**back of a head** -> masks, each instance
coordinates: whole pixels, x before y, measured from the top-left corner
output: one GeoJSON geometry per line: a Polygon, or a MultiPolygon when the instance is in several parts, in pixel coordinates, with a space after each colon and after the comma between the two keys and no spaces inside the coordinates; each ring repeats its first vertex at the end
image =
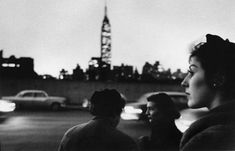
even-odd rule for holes
{"type": "Polygon", "coordinates": [[[91,105],[90,110],[91,113],[96,116],[100,116],[111,117],[120,116],[120,114],[125,105],[125,100],[123,99],[118,91],[114,89],[105,89],[101,91],[95,91],[90,100],[91,105]]]}
{"type": "Polygon", "coordinates": [[[165,93],[159,93],[154,95],[153,95],[147,98],[147,99],[149,102],[153,102],[158,110],[160,111],[158,112],[162,112],[165,116],[175,119],[176,119],[180,117],[180,114],[177,109],[173,101],[170,96],[165,93]]]}
{"type": "Polygon", "coordinates": [[[219,89],[223,92],[225,96],[232,97],[230,96],[234,97],[235,93],[235,84],[234,86],[235,80],[235,43],[230,42],[228,39],[225,40],[220,37],[216,35],[207,34],[206,37],[206,42],[203,42],[198,44],[194,47],[193,48],[190,57],[196,57],[199,61],[200,62],[202,67],[205,71],[206,80],[207,84],[213,88],[213,84],[216,81],[222,82],[222,85],[220,85],[219,89]]]}

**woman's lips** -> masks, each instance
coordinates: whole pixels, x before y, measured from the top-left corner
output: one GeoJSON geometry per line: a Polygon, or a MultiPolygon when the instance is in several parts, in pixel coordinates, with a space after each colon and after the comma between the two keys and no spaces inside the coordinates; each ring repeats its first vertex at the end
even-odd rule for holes
{"type": "Polygon", "coordinates": [[[188,101],[190,98],[190,93],[189,92],[185,92],[185,94],[187,95],[188,101]]]}

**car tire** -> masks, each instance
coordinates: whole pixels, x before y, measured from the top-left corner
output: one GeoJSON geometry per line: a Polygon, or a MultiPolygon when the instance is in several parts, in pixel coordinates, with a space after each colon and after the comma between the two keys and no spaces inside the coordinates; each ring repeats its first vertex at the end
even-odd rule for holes
{"type": "Polygon", "coordinates": [[[60,110],[61,107],[59,103],[52,103],[51,108],[52,111],[56,111],[60,110]]]}

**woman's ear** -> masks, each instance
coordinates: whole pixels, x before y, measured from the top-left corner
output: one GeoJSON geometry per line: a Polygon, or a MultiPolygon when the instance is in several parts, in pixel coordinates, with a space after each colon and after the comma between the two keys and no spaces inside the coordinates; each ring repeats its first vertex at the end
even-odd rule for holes
{"type": "Polygon", "coordinates": [[[214,75],[212,81],[212,87],[216,89],[223,87],[226,79],[225,80],[225,76],[219,73],[218,73],[214,75]]]}

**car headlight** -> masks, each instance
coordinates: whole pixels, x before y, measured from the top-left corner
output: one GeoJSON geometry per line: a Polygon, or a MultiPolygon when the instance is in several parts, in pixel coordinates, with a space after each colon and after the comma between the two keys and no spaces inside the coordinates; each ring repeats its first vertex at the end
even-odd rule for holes
{"type": "Polygon", "coordinates": [[[16,106],[15,103],[7,101],[4,101],[0,100],[0,111],[3,112],[9,112],[14,111],[16,106]]]}
{"type": "Polygon", "coordinates": [[[134,114],[141,114],[143,112],[142,109],[133,107],[134,106],[127,106],[125,107],[124,108],[124,112],[134,114]]]}

